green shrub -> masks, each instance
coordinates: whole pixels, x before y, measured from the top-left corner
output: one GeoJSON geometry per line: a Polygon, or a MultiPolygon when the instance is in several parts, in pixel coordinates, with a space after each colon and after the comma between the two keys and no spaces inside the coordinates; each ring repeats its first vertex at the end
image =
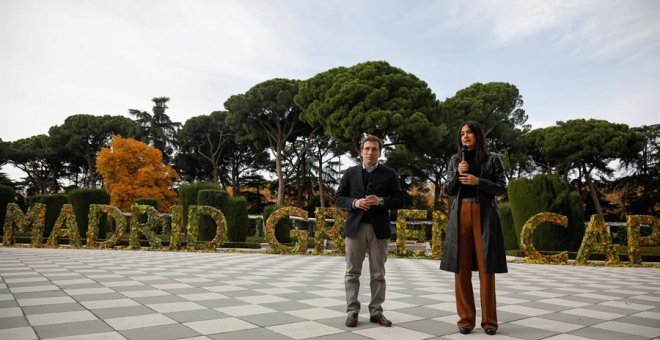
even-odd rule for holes
{"type": "Polygon", "coordinates": [[[502,228],[504,239],[505,250],[519,250],[518,240],[516,232],[513,221],[513,217],[509,203],[498,203],[498,209],[501,220],[502,228]]]}
{"type": "Polygon", "coordinates": [[[172,221],[172,216],[170,215],[163,215],[162,217],[161,215],[162,231],[161,235],[168,235],[171,233],[172,221]]]}
{"type": "Polygon", "coordinates": [[[140,205],[146,205],[151,206],[158,210],[158,200],[153,198],[138,198],[134,200],[134,203],[140,205]]]}
{"type": "Polygon", "coordinates": [[[245,197],[239,196],[230,199],[230,204],[233,208],[233,224],[229,226],[228,237],[230,241],[235,242],[245,242],[247,237],[248,229],[250,222],[248,215],[247,201],[245,197]]]}
{"type": "Polygon", "coordinates": [[[198,204],[198,192],[205,189],[222,190],[222,189],[217,183],[201,182],[193,182],[195,183],[186,184],[182,185],[179,189],[179,201],[183,208],[183,226],[186,227],[188,220],[188,209],[190,205],[198,204]]]}
{"type": "MultiPolygon", "coordinates": [[[[213,190],[205,189],[198,192],[197,204],[211,206],[221,210],[225,217],[227,222],[227,235],[230,242],[245,242],[247,235],[247,230],[249,222],[247,210],[247,200],[243,197],[238,197],[234,198],[229,196],[227,192],[222,190],[213,190]]],[[[217,227],[215,223],[209,216],[203,215],[200,220],[200,240],[205,241],[209,241],[214,237],[217,227]]]]}
{"type": "Polygon", "coordinates": [[[46,212],[45,216],[43,236],[47,238],[50,234],[53,228],[61,210],[62,206],[68,202],[68,196],[64,194],[46,194],[42,195],[35,195],[28,198],[29,207],[36,203],[41,203],[46,205],[46,212]]]}
{"type": "MultiPolygon", "coordinates": [[[[226,207],[229,200],[229,196],[227,192],[222,190],[206,189],[198,191],[196,204],[214,207],[222,211],[225,216],[228,226],[231,226],[231,216],[226,213],[226,207]]],[[[216,233],[217,225],[210,216],[201,214],[199,224],[199,241],[211,241],[214,237],[216,233]]]]}
{"type": "MultiPolygon", "coordinates": [[[[293,227],[292,221],[287,217],[282,219],[275,225],[275,236],[277,240],[281,243],[291,243],[290,231],[293,227]]],[[[263,213],[263,217],[264,223],[273,212],[282,206],[270,205],[265,207],[263,213]]]]}
{"type": "MultiPolygon", "coordinates": [[[[88,227],[88,217],[90,204],[110,204],[110,196],[104,189],[86,188],[82,188],[78,189],[75,189],[69,192],[68,197],[69,202],[72,204],[79,230],[81,238],[85,239],[88,227]]],[[[108,229],[107,219],[103,213],[101,217],[100,215],[99,232],[100,238],[104,238],[108,229]]]]}
{"type": "Polygon", "coordinates": [[[538,175],[530,180],[523,178],[510,181],[508,192],[513,220],[517,237],[519,237],[524,223],[532,216],[540,212],[551,212],[568,216],[568,227],[564,228],[548,223],[542,224],[535,229],[533,242],[538,250],[567,250],[574,251],[578,249],[584,234],[584,208],[578,194],[570,191],[570,187],[558,175],[538,175]]]}
{"type": "MultiPolygon", "coordinates": [[[[134,204],[140,205],[144,205],[154,207],[157,211],[158,209],[158,200],[157,200],[153,198],[136,198],[138,199],[134,199],[134,204]]],[[[147,214],[141,214],[138,219],[139,223],[143,223],[143,224],[148,222],[148,218],[147,214]]],[[[157,234],[161,235],[163,226],[159,223],[159,224],[158,228],[162,230],[155,230],[156,234],[157,234]]],[[[141,239],[145,239],[147,238],[143,236],[145,235],[140,235],[141,239]]]]}
{"type": "Polygon", "coordinates": [[[15,203],[15,197],[16,197],[14,189],[8,186],[2,185],[0,183],[0,234],[3,234],[5,216],[6,216],[7,205],[10,203],[15,203]]]}

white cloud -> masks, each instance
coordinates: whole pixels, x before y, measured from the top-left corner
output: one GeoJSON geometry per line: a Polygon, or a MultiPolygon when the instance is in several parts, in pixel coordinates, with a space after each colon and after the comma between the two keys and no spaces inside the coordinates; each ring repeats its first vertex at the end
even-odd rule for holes
{"type": "Polygon", "coordinates": [[[490,23],[493,35],[492,48],[519,43],[525,43],[530,40],[548,39],[566,52],[584,55],[590,58],[614,58],[634,53],[639,49],[646,49],[660,46],[660,26],[657,19],[660,14],[660,2],[651,0],[624,1],[570,0],[559,1],[551,0],[530,1],[520,0],[492,1],[482,0],[478,6],[464,5],[466,10],[473,19],[490,23]]]}

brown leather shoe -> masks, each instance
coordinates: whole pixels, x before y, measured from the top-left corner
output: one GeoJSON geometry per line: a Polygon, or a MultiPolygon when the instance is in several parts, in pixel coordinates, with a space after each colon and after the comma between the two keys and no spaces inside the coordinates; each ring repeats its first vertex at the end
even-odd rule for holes
{"type": "Polygon", "coordinates": [[[356,327],[358,322],[358,314],[356,313],[351,313],[350,315],[349,313],[345,323],[345,325],[348,327],[356,327]]]}
{"type": "Polygon", "coordinates": [[[370,316],[370,322],[374,323],[378,323],[381,326],[387,327],[391,327],[392,326],[392,322],[385,317],[382,313],[379,314],[370,316]]]}

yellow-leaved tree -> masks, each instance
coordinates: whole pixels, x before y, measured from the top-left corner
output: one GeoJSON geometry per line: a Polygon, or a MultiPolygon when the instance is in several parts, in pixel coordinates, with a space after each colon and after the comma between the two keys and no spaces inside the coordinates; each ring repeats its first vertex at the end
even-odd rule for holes
{"type": "Polygon", "coordinates": [[[171,205],[177,203],[177,195],[171,188],[178,175],[172,167],[163,164],[162,156],[160,150],[131,138],[125,138],[115,134],[109,148],[102,148],[98,154],[96,167],[98,172],[103,178],[104,185],[111,198],[111,204],[123,211],[128,211],[136,198],[152,198],[158,200],[158,208],[161,212],[168,211],[171,205]]]}

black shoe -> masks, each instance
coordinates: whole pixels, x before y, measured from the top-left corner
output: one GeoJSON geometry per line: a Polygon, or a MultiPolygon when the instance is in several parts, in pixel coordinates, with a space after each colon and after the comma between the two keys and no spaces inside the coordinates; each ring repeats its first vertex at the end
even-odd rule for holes
{"type": "Polygon", "coordinates": [[[495,328],[486,328],[485,331],[486,334],[491,335],[495,335],[497,331],[495,328]]]}
{"type": "Polygon", "coordinates": [[[381,326],[387,327],[391,327],[392,326],[392,322],[386,318],[384,316],[381,312],[380,314],[370,316],[370,322],[374,323],[378,323],[381,326]]]}
{"type": "Polygon", "coordinates": [[[465,335],[470,333],[471,331],[471,329],[462,327],[460,327],[459,330],[460,333],[465,335]]]}
{"type": "Polygon", "coordinates": [[[349,314],[346,320],[345,325],[348,327],[356,327],[358,322],[358,314],[356,313],[352,313],[350,314],[349,314]]]}

